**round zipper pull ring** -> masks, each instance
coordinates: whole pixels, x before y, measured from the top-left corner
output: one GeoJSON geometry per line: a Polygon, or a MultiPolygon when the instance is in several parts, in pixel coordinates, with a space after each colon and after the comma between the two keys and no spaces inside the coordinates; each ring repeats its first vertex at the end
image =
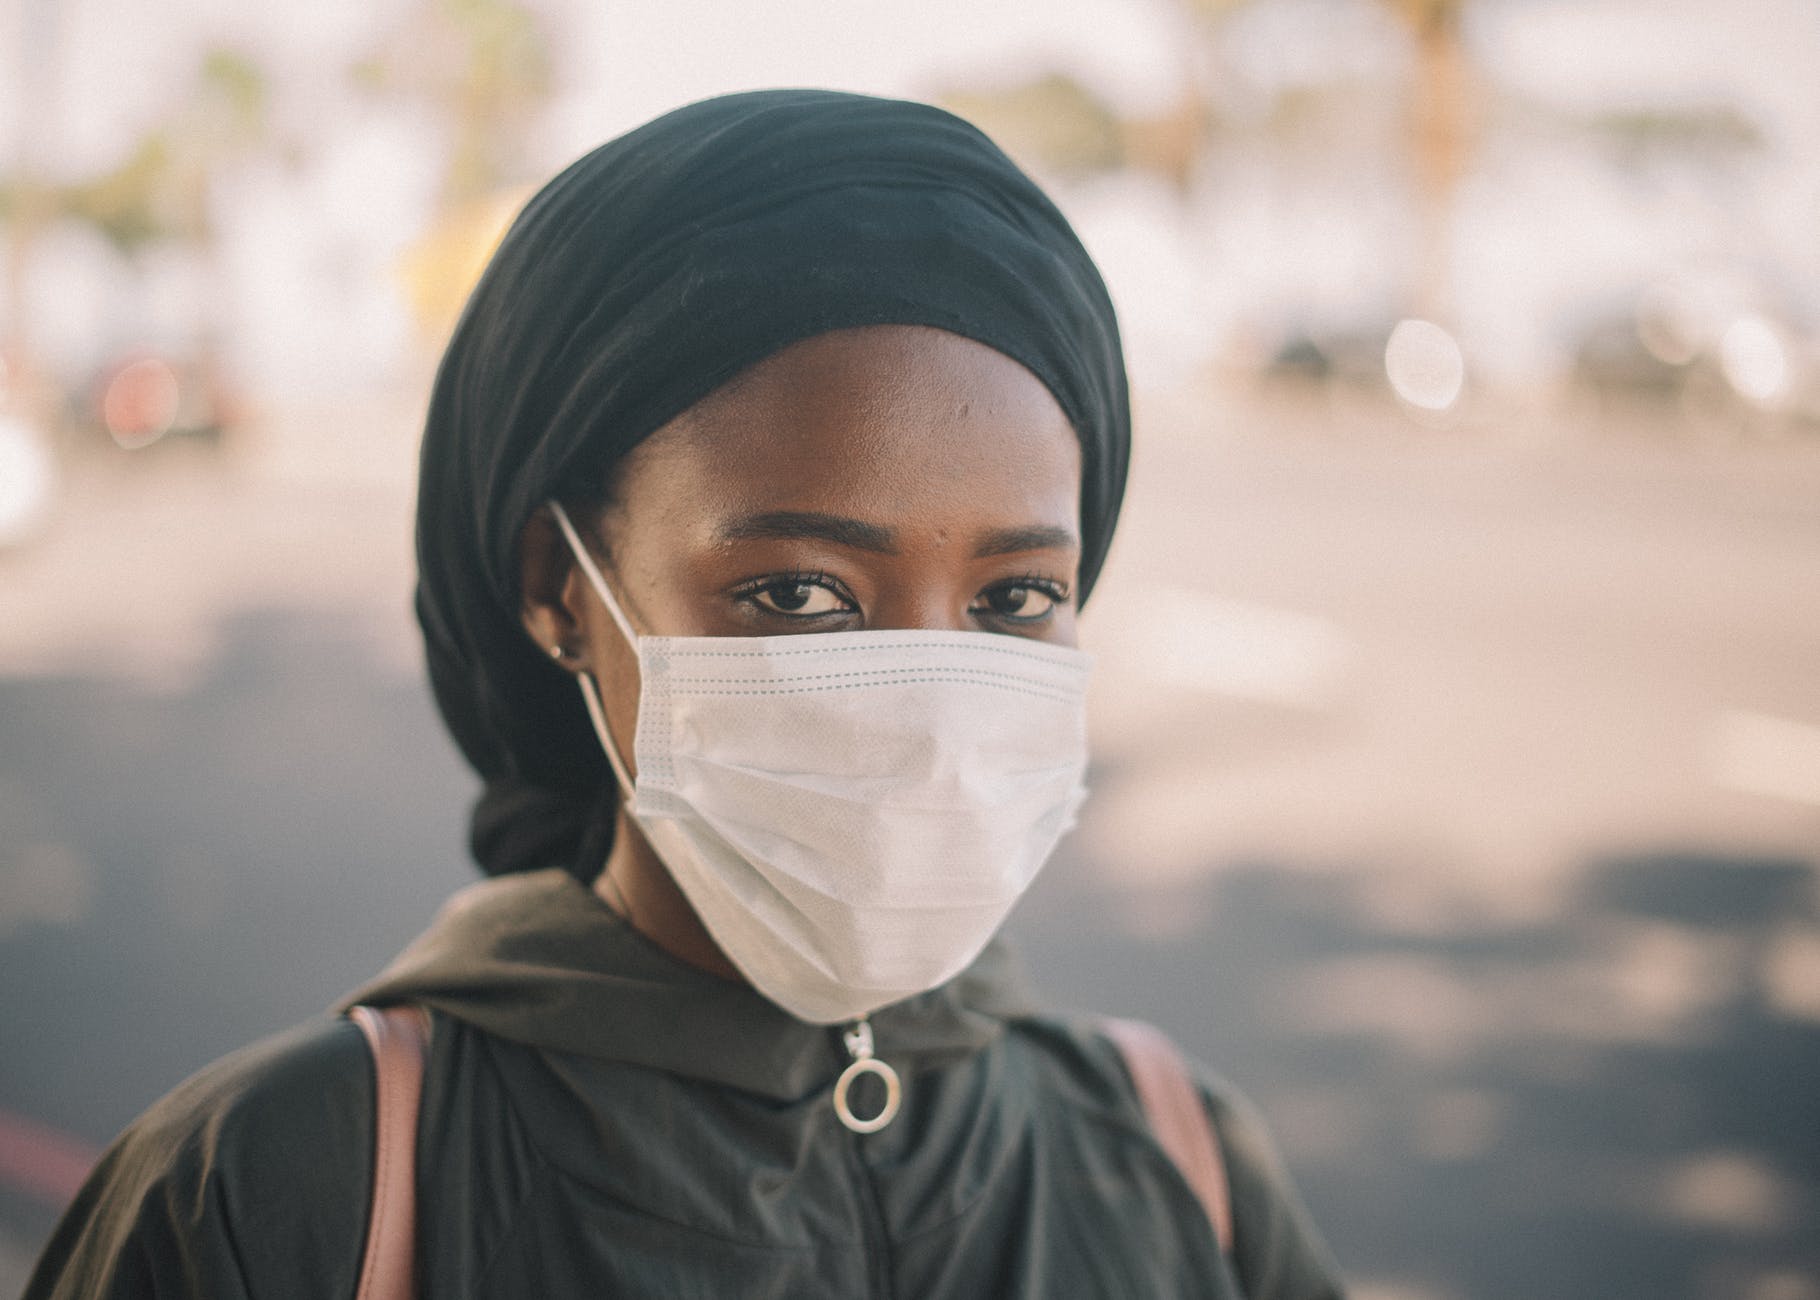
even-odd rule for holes
{"type": "Polygon", "coordinates": [[[857,1133],[871,1133],[882,1129],[894,1119],[901,1105],[901,1083],[895,1070],[889,1065],[873,1057],[852,1061],[838,1078],[835,1086],[833,1102],[837,1116],[846,1127],[857,1133]],[[869,1119],[863,1119],[854,1114],[848,1103],[848,1093],[854,1080],[862,1074],[874,1074],[884,1082],[886,1093],[884,1104],[877,1115],[869,1119]]]}
{"type": "Polygon", "coordinates": [[[833,1104],[837,1117],[851,1131],[862,1134],[875,1132],[887,1126],[896,1116],[901,1106],[902,1090],[900,1078],[893,1067],[873,1055],[873,1039],[870,1023],[862,1017],[843,1034],[844,1043],[853,1058],[837,1079],[833,1094],[833,1104]],[[886,1092],[884,1103],[876,1115],[863,1119],[854,1113],[849,1104],[849,1092],[856,1078],[868,1074],[875,1075],[883,1082],[886,1092]]]}

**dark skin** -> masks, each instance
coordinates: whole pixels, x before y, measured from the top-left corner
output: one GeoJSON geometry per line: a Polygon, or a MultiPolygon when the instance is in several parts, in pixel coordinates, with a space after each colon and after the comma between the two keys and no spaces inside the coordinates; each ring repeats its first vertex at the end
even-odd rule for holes
{"type": "MultiPolygon", "coordinates": [[[[736,378],[645,439],[618,467],[605,509],[575,521],[630,622],[644,636],[754,636],[875,629],[975,630],[1074,646],[1081,463],[1077,436],[1048,389],[1020,364],[985,346],[930,327],[876,326],[828,333],[791,345],[736,378]]],[[[526,527],[520,546],[524,628],[542,648],[563,647],[562,667],[594,675],[617,750],[632,770],[639,686],[636,656],[578,566],[549,512],[539,510],[526,527]]],[[[729,979],[742,980],[622,807],[611,851],[595,890],[647,938],[685,962],[729,979]]]]}

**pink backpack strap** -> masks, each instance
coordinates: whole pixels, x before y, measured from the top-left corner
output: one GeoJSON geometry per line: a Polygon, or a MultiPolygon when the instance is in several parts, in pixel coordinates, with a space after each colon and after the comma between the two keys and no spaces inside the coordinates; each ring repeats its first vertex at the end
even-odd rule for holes
{"type": "Polygon", "coordinates": [[[356,1005],[348,1013],[363,1032],[374,1061],[376,1082],[376,1111],[374,1173],[371,1207],[357,1300],[415,1300],[415,1150],[420,1097],[430,1029],[427,1013],[419,1006],[400,1005],[379,1009],[356,1005]]]}
{"type": "Polygon", "coordinates": [[[1199,1093],[1175,1044],[1151,1024],[1133,1020],[1107,1019],[1101,1027],[1120,1052],[1134,1082],[1143,1111],[1157,1141],[1169,1155],[1203,1205],[1223,1252],[1230,1255],[1233,1247],[1233,1227],[1229,1185],[1218,1138],[1199,1093]]]}

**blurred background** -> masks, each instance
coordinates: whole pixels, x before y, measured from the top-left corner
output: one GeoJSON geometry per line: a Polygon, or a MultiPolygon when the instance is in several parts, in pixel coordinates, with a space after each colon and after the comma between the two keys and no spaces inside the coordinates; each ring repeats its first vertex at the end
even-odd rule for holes
{"type": "Polygon", "coordinates": [[[1154,1018],[1257,1099],[1362,1300],[1569,1297],[1820,1299],[1820,6],[1809,0],[922,0],[912,5],[686,0],[377,0],[259,7],[212,0],[8,0],[0,15],[0,1293],[13,1291],[95,1152],[149,1102],[220,1053],[314,1013],[375,970],[466,881],[465,805],[476,791],[430,707],[408,604],[413,451],[437,350],[495,236],[534,185],[581,151],[671,106],[724,90],[801,83],[932,98],[981,123],[1052,188],[1108,275],[1127,333],[1139,432],[1123,531],[1084,624],[1098,667],[1095,799],[1012,926],[1054,1001],[1154,1018]]]}

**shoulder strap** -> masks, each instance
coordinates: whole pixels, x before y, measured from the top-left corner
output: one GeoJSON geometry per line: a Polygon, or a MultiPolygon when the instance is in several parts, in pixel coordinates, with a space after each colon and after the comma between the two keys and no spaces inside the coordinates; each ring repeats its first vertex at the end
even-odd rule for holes
{"type": "Polygon", "coordinates": [[[1146,1118],[1157,1139],[1201,1201],[1223,1252],[1230,1254],[1234,1243],[1229,1185],[1218,1136],[1175,1043],[1153,1026],[1136,1020],[1107,1019],[1101,1027],[1120,1052],[1135,1085],[1146,1118]]]}
{"type": "Polygon", "coordinates": [[[348,1012],[364,1034],[376,1068],[376,1125],[373,1191],[365,1248],[356,1300],[412,1300],[415,1296],[415,1152],[418,1112],[429,1032],[428,1014],[419,1006],[398,1005],[380,1009],[358,1005],[348,1012]]]}

